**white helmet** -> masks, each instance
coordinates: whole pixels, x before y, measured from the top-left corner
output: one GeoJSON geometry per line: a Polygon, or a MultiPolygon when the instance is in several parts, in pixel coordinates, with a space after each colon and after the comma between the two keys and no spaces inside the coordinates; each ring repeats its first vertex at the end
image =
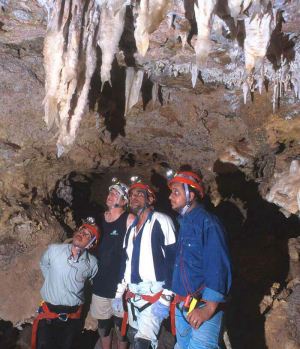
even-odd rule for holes
{"type": "Polygon", "coordinates": [[[110,187],[109,185],[109,190],[110,192],[113,188],[114,189],[120,194],[120,198],[123,198],[128,204],[128,186],[125,184],[121,182],[119,182],[117,178],[113,178],[112,181],[113,184],[110,187]]]}

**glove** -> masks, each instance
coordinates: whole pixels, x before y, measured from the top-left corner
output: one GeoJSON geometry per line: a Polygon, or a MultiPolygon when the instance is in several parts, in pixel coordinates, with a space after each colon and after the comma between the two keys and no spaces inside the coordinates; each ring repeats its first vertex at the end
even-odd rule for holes
{"type": "Polygon", "coordinates": [[[124,312],[123,303],[123,302],[122,298],[114,298],[112,301],[112,307],[115,312],[120,312],[118,313],[124,312]]]}
{"type": "Polygon", "coordinates": [[[152,305],[152,306],[151,310],[152,314],[158,318],[160,322],[161,321],[162,321],[168,317],[169,313],[169,306],[162,304],[159,300],[152,305]]]}

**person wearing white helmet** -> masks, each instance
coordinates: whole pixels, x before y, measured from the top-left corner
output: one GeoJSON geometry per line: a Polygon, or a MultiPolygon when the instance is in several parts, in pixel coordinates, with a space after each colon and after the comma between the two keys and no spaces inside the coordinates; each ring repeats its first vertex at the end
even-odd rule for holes
{"type": "Polygon", "coordinates": [[[91,307],[91,316],[98,320],[98,332],[100,337],[95,348],[101,347],[103,349],[111,349],[112,345],[112,329],[116,331],[118,342],[118,349],[125,349],[127,346],[127,341],[125,336],[121,336],[120,328],[122,321],[123,313],[114,311],[111,305],[113,298],[114,298],[119,280],[122,255],[123,242],[126,231],[133,221],[135,216],[127,212],[128,196],[128,188],[124,183],[120,182],[114,177],[112,183],[109,187],[109,191],[106,200],[107,209],[102,216],[100,225],[101,229],[101,242],[96,252],[99,265],[99,270],[93,281],[93,291],[91,307]]]}

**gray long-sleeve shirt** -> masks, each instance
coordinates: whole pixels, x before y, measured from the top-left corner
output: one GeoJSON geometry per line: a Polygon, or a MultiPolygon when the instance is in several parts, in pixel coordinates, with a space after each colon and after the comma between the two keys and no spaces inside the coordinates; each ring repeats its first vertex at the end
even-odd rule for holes
{"type": "Polygon", "coordinates": [[[73,306],[82,304],[84,301],[84,285],[86,280],[91,279],[96,275],[98,268],[97,263],[97,259],[86,251],[83,251],[77,262],[70,258],[71,254],[71,244],[51,244],[43,255],[40,262],[40,266],[45,280],[41,290],[41,296],[45,301],[55,305],[60,305],[73,306]]]}

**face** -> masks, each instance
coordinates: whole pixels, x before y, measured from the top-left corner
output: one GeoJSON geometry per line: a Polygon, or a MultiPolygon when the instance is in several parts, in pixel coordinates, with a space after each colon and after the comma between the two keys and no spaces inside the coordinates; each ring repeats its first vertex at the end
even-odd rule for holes
{"type": "Polygon", "coordinates": [[[176,182],[171,184],[171,193],[169,197],[171,204],[173,210],[180,211],[186,204],[186,200],[184,187],[182,183],[176,183],[176,182]]]}
{"type": "Polygon", "coordinates": [[[88,229],[84,227],[85,228],[81,228],[74,233],[73,240],[73,245],[81,249],[86,247],[92,238],[93,236],[88,229]]]}
{"type": "Polygon", "coordinates": [[[144,208],[148,200],[147,200],[145,191],[137,188],[133,189],[132,189],[129,194],[129,205],[131,209],[134,213],[136,213],[140,210],[144,208]]]}
{"type": "Polygon", "coordinates": [[[120,193],[115,189],[111,189],[108,194],[106,201],[106,206],[110,208],[115,206],[117,204],[121,204],[119,203],[120,199],[120,193]]]}

